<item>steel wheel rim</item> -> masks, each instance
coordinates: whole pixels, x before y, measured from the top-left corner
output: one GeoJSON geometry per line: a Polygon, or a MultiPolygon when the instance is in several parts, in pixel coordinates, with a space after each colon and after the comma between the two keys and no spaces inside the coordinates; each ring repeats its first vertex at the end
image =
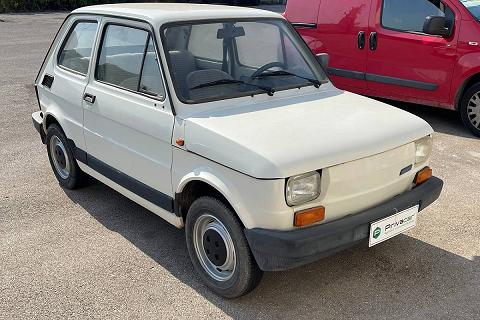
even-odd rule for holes
{"type": "Polygon", "coordinates": [[[467,105],[467,115],[469,120],[472,125],[478,129],[480,129],[480,92],[477,92],[472,96],[467,105]]]}
{"type": "Polygon", "coordinates": [[[70,162],[65,147],[60,139],[55,135],[53,135],[50,140],[49,148],[50,146],[50,152],[55,169],[58,174],[62,179],[66,179],[69,177],[70,169],[70,162]]]}
{"type": "Polygon", "coordinates": [[[233,241],[228,231],[221,221],[215,217],[209,214],[202,214],[195,222],[193,230],[193,242],[197,257],[201,265],[208,275],[214,279],[223,282],[229,280],[234,274],[236,266],[236,255],[233,241]],[[219,238],[223,240],[225,251],[226,249],[225,260],[221,265],[215,265],[210,259],[206,251],[204,235],[208,232],[218,234],[219,238]]]}

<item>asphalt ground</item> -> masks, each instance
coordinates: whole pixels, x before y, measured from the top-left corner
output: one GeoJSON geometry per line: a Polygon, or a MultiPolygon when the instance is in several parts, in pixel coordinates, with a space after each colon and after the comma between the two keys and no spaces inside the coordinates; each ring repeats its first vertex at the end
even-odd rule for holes
{"type": "Polygon", "coordinates": [[[38,109],[32,83],[53,37],[66,13],[0,15],[0,319],[118,319],[188,318],[195,319],[233,318],[238,319],[407,319],[479,319],[480,313],[480,140],[467,133],[455,112],[418,106],[400,106],[427,120],[435,128],[435,147],[431,164],[435,174],[445,181],[445,187],[440,199],[420,215],[417,228],[370,249],[364,244],[355,247],[307,266],[286,272],[266,273],[260,286],[249,295],[233,301],[214,296],[202,283],[191,265],[186,248],[184,233],[102,184],[94,181],[87,187],[73,192],[60,188],[51,170],[46,151],[32,125],[30,114],[38,109]]]}

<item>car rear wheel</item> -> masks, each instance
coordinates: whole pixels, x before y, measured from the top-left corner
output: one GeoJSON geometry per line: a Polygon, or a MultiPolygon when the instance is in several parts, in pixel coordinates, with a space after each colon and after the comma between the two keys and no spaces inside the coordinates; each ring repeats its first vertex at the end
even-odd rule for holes
{"type": "Polygon", "coordinates": [[[464,124],[475,136],[480,137],[480,83],[477,83],[468,89],[465,93],[462,99],[460,107],[460,112],[462,120],[464,124]]]}
{"type": "Polygon", "coordinates": [[[188,212],[186,220],[186,239],[188,251],[194,267],[208,287],[218,295],[228,298],[235,298],[246,294],[254,289],[260,281],[263,274],[256,263],[243,232],[243,227],[234,213],[227,205],[213,197],[202,197],[194,201],[188,212]]]}
{"type": "Polygon", "coordinates": [[[68,143],[65,135],[59,126],[55,124],[48,126],[46,138],[47,150],[51,166],[57,179],[62,187],[69,189],[74,189],[82,185],[86,179],[86,174],[82,172],[75,160],[74,155],[68,143]]]}

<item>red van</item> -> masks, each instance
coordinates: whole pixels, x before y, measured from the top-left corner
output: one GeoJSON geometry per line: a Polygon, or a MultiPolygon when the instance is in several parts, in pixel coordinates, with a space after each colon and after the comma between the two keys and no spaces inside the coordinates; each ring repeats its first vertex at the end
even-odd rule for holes
{"type": "Polygon", "coordinates": [[[342,89],[366,95],[459,110],[464,123],[476,136],[480,135],[480,0],[288,0],[285,15],[303,37],[314,53],[326,52],[331,56],[328,70],[335,85],[342,89]]]}

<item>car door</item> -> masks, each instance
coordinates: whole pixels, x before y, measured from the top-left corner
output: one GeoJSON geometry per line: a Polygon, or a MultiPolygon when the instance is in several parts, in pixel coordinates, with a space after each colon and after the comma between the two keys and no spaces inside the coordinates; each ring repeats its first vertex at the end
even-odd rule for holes
{"type": "Polygon", "coordinates": [[[84,133],[88,156],[88,165],[103,175],[145,199],[167,210],[172,211],[172,198],[171,175],[172,149],[171,140],[174,118],[172,107],[166,94],[153,30],[148,24],[123,19],[103,18],[101,28],[101,33],[95,58],[96,63],[84,96],[84,133]]]}
{"type": "Polygon", "coordinates": [[[83,135],[83,115],[82,102],[83,94],[88,82],[88,76],[91,64],[91,59],[100,21],[99,16],[75,15],[66,22],[68,30],[60,41],[60,45],[55,52],[52,60],[53,64],[52,68],[46,66],[39,91],[43,102],[47,105],[49,110],[56,114],[69,139],[73,141],[78,148],[85,150],[85,145],[83,135]]]}
{"type": "Polygon", "coordinates": [[[460,13],[450,2],[443,0],[374,0],[374,7],[370,20],[371,33],[366,76],[368,88],[374,95],[391,97],[395,99],[420,102],[435,101],[439,103],[446,103],[449,97],[451,80],[456,54],[457,41],[460,22],[460,13]],[[451,35],[446,37],[426,34],[422,31],[426,16],[445,16],[452,31],[451,35]]]}
{"type": "Polygon", "coordinates": [[[366,89],[365,75],[367,59],[367,47],[365,38],[369,31],[368,27],[371,5],[371,0],[352,0],[348,1],[326,0],[321,0],[318,17],[317,28],[322,45],[318,52],[326,52],[330,55],[330,59],[328,72],[331,77],[333,82],[337,87],[348,90],[362,89],[366,89]]]}

